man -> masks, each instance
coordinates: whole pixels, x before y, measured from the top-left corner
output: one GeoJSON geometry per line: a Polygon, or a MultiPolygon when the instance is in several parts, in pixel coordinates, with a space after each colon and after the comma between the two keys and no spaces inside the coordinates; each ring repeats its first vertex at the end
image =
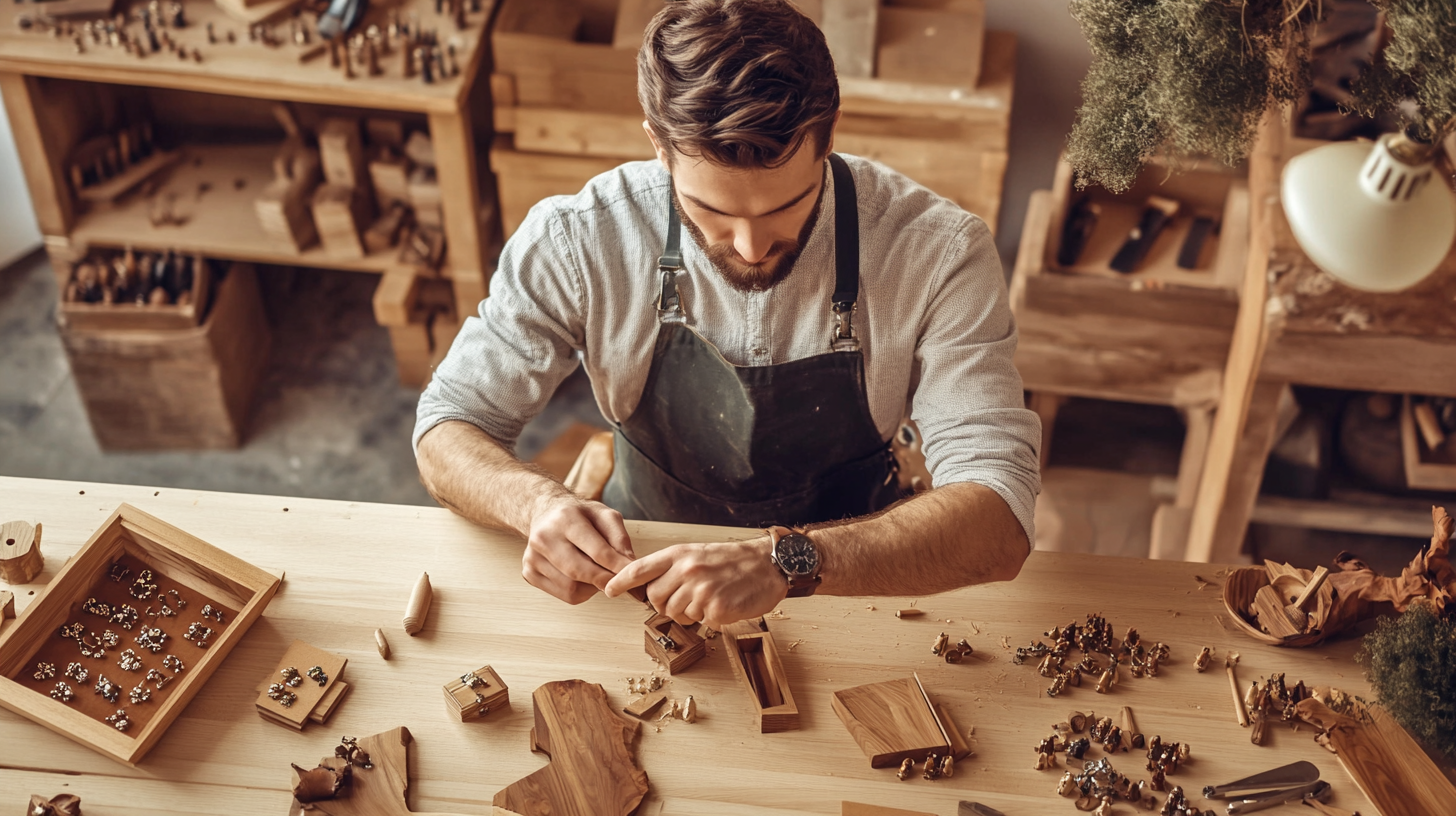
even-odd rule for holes
{"type": "Polygon", "coordinates": [[[571,604],[644,586],[653,606],[681,622],[725,623],[768,612],[789,595],[921,595],[1015,576],[1029,551],[1038,475],[1039,422],[1022,404],[1021,382],[1011,360],[1016,342],[1001,267],[985,223],[883,166],[831,153],[840,99],[832,61],[820,30],[785,0],[685,0],[669,4],[649,25],[639,57],[639,94],[658,161],[629,163],[592,180],[580,194],[541,201],[506,245],[479,318],[469,318],[421,400],[415,438],[423,482],[440,502],[478,523],[515,530],[527,538],[522,571],[526,581],[571,604]],[[579,362],[584,363],[603,415],[616,426],[614,471],[601,503],[583,500],[510,453],[519,432],[579,362]],[[769,528],[751,541],[679,544],[636,560],[622,517],[769,528]],[[936,488],[900,502],[887,444],[908,405],[921,430],[936,488]]]}

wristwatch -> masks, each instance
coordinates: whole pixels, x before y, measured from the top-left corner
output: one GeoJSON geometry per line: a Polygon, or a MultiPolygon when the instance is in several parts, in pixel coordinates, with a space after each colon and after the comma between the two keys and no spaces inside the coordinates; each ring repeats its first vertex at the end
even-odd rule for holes
{"type": "Polygon", "coordinates": [[[772,541],[771,560],[783,573],[789,585],[787,597],[804,597],[812,595],[817,589],[822,580],[820,573],[822,562],[816,545],[805,533],[782,526],[773,526],[766,530],[772,541]]]}

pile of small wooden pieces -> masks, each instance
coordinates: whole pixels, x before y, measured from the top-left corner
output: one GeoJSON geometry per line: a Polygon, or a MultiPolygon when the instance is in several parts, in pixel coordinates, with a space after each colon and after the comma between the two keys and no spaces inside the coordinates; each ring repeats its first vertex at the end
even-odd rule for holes
{"type": "Polygon", "coordinates": [[[932,645],[932,654],[943,658],[947,663],[956,664],[961,662],[963,658],[969,656],[975,651],[966,639],[962,638],[953,646],[949,644],[949,637],[945,632],[941,632],[932,645]]]}
{"type": "Polygon", "coordinates": [[[190,58],[197,62],[202,62],[201,52],[195,47],[190,49],[176,42],[170,33],[188,27],[183,3],[170,1],[164,8],[160,0],[151,0],[149,4],[133,9],[129,20],[126,14],[118,13],[108,18],[94,19],[75,24],[65,19],[58,20],[52,10],[46,9],[37,14],[21,14],[16,18],[20,30],[47,33],[56,38],[70,40],[77,54],[85,54],[89,47],[119,48],[139,58],[144,58],[165,48],[183,60],[190,58]],[[129,27],[133,24],[139,25],[140,32],[129,27]]]}
{"type": "Polygon", "coordinates": [[[1040,640],[1016,649],[1013,663],[1022,664],[1029,658],[1040,658],[1038,673],[1053,680],[1046,693],[1054,698],[1071,686],[1080,686],[1083,673],[1096,677],[1096,692],[1108,693],[1117,682],[1119,665],[1126,665],[1134,677],[1156,677],[1161,664],[1168,659],[1170,649],[1166,644],[1159,642],[1146,646],[1135,628],[1130,628],[1119,642],[1113,637],[1111,625],[1101,616],[1089,615],[1085,624],[1069,623],[1066,628],[1054,627],[1043,634],[1054,642],[1050,647],[1040,640]],[[1083,658],[1076,663],[1069,663],[1073,649],[1082,650],[1083,658]],[[1096,658],[1099,653],[1109,659],[1105,666],[1096,658]]]}
{"type": "Polygon", "coordinates": [[[63,300],[68,303],[96,303],[108,305],[133,304],[139,306],[179,305],[184,306],[192,303],[197,276],[211,274],[208,262],[200,256],[181,255],[170,250],[156,253],[145,252],[138,254],[129,247],[123,252],[94,251],[72,268],[70,279],[63,292],[63,300]]]}
{"type": "Polygon", "coordinates": [[[1334,711],[1359,718],[1365,710],[1364,701],[1337,688],[1321,686],[1309,689],[1302,680],[1290,687],[1286,682],[1284,673],[1276,673],[1261,681],[1251,681],[1243,699],[1252,727],[1251,742],[1256,745],[1262,745],[1266,736],[1267,724],[1274,719],[1293,725],[1301,720],[1297,707],[1303,700],[1318,699],[1334,711]]]}
{"type": "MultiPolygon", "coordinates": [[[[952,777],[954,773],[954,758],[952,754],[941,755],[937,753],[930,753],[924,761],[921,774],[924,779],[929,780],[952,777]]],[[[896,777],[903,781],[913,774],[915,769],[915,761],[909,757],[902,761],[896,777]]]]}
{"type": "MultiPolygon", "coordinates": [[[[1067,770],[1058,782],[1057,792],[1064,797],[1076,798],[1076,809],[1099,816],[1111,816],[1114,802],[1125,801],[1150,812],[1159,806],[1153,790],[1162,790],[1145,780],[1134,782],[1127,776],[1114,769],[1108,757],[1084,763],[1081,773],[1067,770]]],[[[1180,786],[1175,786],[1168,792],[1168,796],[1159,812],[1160,816],[1212,816],[1213,811],[1202,811],[1187,800],[1180,786]]]]}

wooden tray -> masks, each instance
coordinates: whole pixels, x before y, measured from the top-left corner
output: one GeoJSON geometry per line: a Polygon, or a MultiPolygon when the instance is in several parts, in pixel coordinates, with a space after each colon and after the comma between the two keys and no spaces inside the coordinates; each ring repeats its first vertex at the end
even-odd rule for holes
{"type": "Polygon", "coordinates": [[[1450,435],[1439,449],[1433,450],[1426,445],[1417,430],[1413,414],[1413,403],[1410,395],[1405,395],[1400,418],[1401,438],[1405,474],[1408,486],[1413,489],[1451,491],[1456,489],[1456,435],[1450,435]]]}
{"type": "Polygon", "coordinates": [[[211,262],[198,256],[195,268],[191,303],[184,305],[149,305],[60,302],[60,317],[68,328],[86,331],[137,330],[183,330],[198,327],[206,313],[211,286],[211,262]]]}
{"type": "MultiPolygon", "coordinates": [[[[55,576],[18,621],[0,637],[0,705],[124,764],[135,766],[156,743],[261,614],[279,587],[280,579],[242,561],[130,505],[122,504],[55,576]],[[56,659],[57,678],[41,684],[30,677],[36,662],[58,646],[71,646],[68,655],[75,655],[75,645],[60,641],[56,633],[64,625],[78,620],[90,626],[97,618],[79,612],[80,605],[89,597],[102,598],[103,587],[117,587],[107,576],[111,565],[119,560],[135,569],[139,563],[152,570],[161,592],[176,586],[189,603],[175,618],[143,619],[136,625],[161,625],[170,635],[167,651],[180,657],[186,667],[147,704],[131,706],[124,697],[110,708],[128,708],[133,724],[122,733],[85,710],[77,703],[97,704],[89,684],[74,684],[77,698],[69,704],[52,699],[36,686],[52,687],[65,664],[56,659]],[[202,650],[181,638],[189,623],[200,620],[199,611],[207,602],[224,610],[225,622],[206,621],[215,631],[209,647],[202,650]]],[[[107,668],[109,678],[126,688],[142,678],[112,667],[107,668]]],[[[161,659],[141,652],[149,665],[161,659]]],[[[135,629],[124,633],[127,646],[135,629]]],[[[98,668],[89,665],[93,682],[98,668]]],[[[112,652],[107,663],[116,663],[112,652]]]]}

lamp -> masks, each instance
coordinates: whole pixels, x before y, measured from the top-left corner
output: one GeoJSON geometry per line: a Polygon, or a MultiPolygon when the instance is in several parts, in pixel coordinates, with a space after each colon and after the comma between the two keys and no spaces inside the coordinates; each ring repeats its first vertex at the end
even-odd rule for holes
{"type": "Polygon", "coordinates": [[[1290,158],[1282,174],[1283,207],[1297,242],[1317,266],[1353,288],[1384,293],[1411,287],[1433,272],[1449,252],[1456,233],[1456,197],[1433,167],[1434,148],[1402,134],[1388,134],[1371,146],[1360,142],[1342,142],[1324,146],[1290,158]]]}

